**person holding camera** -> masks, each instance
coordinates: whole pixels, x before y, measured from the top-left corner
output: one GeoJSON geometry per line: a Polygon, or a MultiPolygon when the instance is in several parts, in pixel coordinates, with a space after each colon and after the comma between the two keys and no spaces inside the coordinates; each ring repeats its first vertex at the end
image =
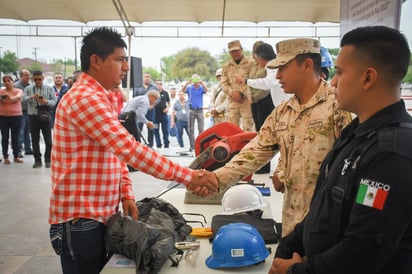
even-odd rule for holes
{"type": "Polygon", "coordinates": [[[24,89],[23,102],[27,102],[30,127],[32,142],[33,154],[35,162],[32,167],[34,168],[38,168],[42,166],[42,161],[41,159],[42,155],[40,151],[40,132],[41,130],[45,143],[45,150],[44,159],[46,168],[50,168],[51,164],[51,151],[52,145],[51,122],[52,124],[51,115],[51,111],[56,106],[57,100],[52,87],[43,84],[44,77],[42,71],[33,71],[33,80],[34,84],[29,86],[24,89]]]}

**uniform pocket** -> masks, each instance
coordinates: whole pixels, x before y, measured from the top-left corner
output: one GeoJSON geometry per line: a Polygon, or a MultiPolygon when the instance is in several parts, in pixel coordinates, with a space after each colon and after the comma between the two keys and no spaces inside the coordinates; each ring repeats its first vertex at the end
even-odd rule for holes
{"type": "Polygon", "coordinates": [[[63,251],[62,247],[63,229],[63,225],[61,224],[53,224],[50,226],[49,233],[50,239],[52,247],[57,255],[61,255],[63,251]]]}

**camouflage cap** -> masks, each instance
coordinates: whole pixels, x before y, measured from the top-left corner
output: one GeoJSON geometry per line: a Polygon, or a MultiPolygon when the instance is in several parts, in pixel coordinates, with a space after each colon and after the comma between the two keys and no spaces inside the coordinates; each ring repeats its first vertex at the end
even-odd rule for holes
{"type": "Polygon", "coordinates": [[[241,44],[239,40],[235,40],[228,43],[228,50],[229,52],[237,50],[240,50],[241,48],[241,44]]]}
{"type": "Polygon", "coordinates": [[[311,53],[315,53],[320,54],[320,41],[316,39],[308,38],[299,38],[295,39],[291,39],[278,42],[276,46],[277,57],[267,63],[267,68],[276,68],[286,64],[296,57],[296,56],[300,54],[311,53]]]}

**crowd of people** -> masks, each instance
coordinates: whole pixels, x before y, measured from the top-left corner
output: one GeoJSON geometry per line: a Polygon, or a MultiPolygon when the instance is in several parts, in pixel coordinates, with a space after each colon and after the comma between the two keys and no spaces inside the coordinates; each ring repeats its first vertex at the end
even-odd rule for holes
{"type": "MultiPolygon", "coordinates": [[[[246,131],[259,131],[262,124],[278,103],[289,98],[281,89],[279,84],[275,77],[276,70],[266,68],[266,63],[275,58],[276,55],[271,45],[258,40],[253,47],[253,58],[245,56],[240,41],[235,40],[227,44],[231,59],[219,69],[215,73],[217,84],[210,89],[210,104],[205,106],[204,97],[209,91],[207,85],[198,74],[193,74],[178,91],[175,86],[166,90],[161,79],[153,79],[149,73],[144,73],[142,86],[133,88],[132,97],[146,96],[149,91],[154,90],[159,93],[159,99],[153,104],[148,106],[147,111],[143,113],[120,86],[115,87],[111,90],[116,98],[118,114],[123,116],[132,111],[136,112],[133,121],[137,124],[131,129],[129,120],[128,128],[139,142],[143,142],[151,148],[169,148],[171,138],[176,136],[178,146],[182,149],[194,150],[196,137],[206,128],[226,121],[234,123],[246,131]],[[141,135],[146,125],[147,136],[141,135]],[[190,143],[184,144],[184,134],[190,143]]],[[[4,163],[11,164],[8,153],[9,135],[11,136],[12,152],[15,163],[22,163],[25,155],[34,155],[34,161],[33,168],[38,168],[43,166],[50,167],[50,156],[52,144],[52,133],[55,117],[55,111],[62,98],[72,86],[80,74],[80,70],[65,79],[62,73],[58,72],[54,74],[54,83],[51,87],[43,83],[44,75],[40,70],[31,72],[27,69],[21,69],[20,74],[20,79],[15,81],[14,76],[8,75],[3,80],[5,87],[8,80],[13,83],[13,92],[10,87],[5,89],[4,96],[10,93],[17,92],[13,99],[0,101],[3,111],[12,107],[13,111],[0,116],[11,116],[3,119],[7,120],[2,127],[2,143],[4,163]],[[49,110],[51,119],[47,121],[39,119],[40,108],[45,108],[49,110]],[[43,154],[40,150],[41,134],[45,144],[45,150],[43,154]]],[[[263,167],[256,173],[270,173],[270,162],[263,167]]]]}
{"type": "Polygon", "coordinates": [[[408,42],[398,30],[380,26],[356,28],[343,36],[333,78],[329,82],[329,69],[332,65],[318,39],[306,38],[289,39],[278,42],[274,48],[260,40],[254,44],[251,57],[245,56],[240,40],[228,42],[229,59],[215,74],[218,84],[213,88],[208,112],[215,125],[226,121],[236,124],[245,131],[257,131],[257,136],[226,164],[213,172],[185,168],[165,158],[151,148],[169,148],[170,128],[175,128],[179,147],[184,147],[183,134],[187,134],[191,151],[195,145],[195,124],[199,135],[203,131],[205,115],[203,97],[209,89],[198,74],[193,74],[181,89],[165,90],[161,80],[153,81],[150,74],[144,74],[143,86],[134,91],[131,100],[118,88],[129,67],[125,50],[126,46],[119,33],[107,27],[95,28],[84,38],[81,53],[82,69],[71,87],[62,83],[62,74],[55,73],[55,87],[44,86],[42,71],[32,72],[33,85],[29,83],[30,72],[22,69],[18,83],[9,74],[3,77],[5,88],[0,91],[0,120],[4,164],[10,164],[8,149],[10,130],[14,163],[21,163],[23,151],[34,156],[33,168],[41,167],[44,159],[45,167],[52,167],[52,188],[49,213],[50,235],[53,248],[60,257],[63,270],[68,272],[99,273],[107,259],[103,243],[105,224],[121,203],[125,215],[139,219],[128,170],[139,170],[161,179],[172,180],[185,185],[194,195],[205,196],[224,191],[249,174],[270,172],[270,160],[279,152],[280,158],[272,177],[275,190],[284,193],[282,213],[282,237],[269,273],[274,274],[299,273],[411,273],[412,218],[411,203],[412,186],[407,175],[412,165],[412,120],[400,96],[400,84],[407,71],[410,58],[408,42]],[[41,131],[46,147],[43,159],[39,145],[41,131]],[[41,117],[42,109],[49,109],[50,119],[41,117]],[[141,132],[144,126],[148,129],[147,141],[141,132]]]}

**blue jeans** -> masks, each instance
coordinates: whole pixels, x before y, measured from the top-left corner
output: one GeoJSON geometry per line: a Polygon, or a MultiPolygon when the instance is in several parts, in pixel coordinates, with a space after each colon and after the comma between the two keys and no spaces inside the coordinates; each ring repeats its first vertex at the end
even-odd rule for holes
{"type": "Polygon", "coordinates": [[[189,136],[188,127],[189,123],[188,121],[178,120],[176,122],[177,135],[177,139],[180,147],[182,148],[184,147],[183,134],[183,130],[185,130],[185,131],[188,137],[189,136]]]}
{"type": "Polygon", "coordinates": [[[104,245],[105,225],[99,222],[89,219],[80,218],[75,222],[71,221],[59,224],[52,224],[49,231],[51,244],[57,255],[60,255],[60,257],[63,274],[97,274],[102,270],[108,259],[107,253],[104,245]]]}
{"type": "Polygon", "coordinates": [[[27,154],[27,152],[32,152],[32,148],[30,132],[29,117],[30,116],[26,113],[28,112],[23,112],[23,114],[20,126],[19,135],[19,141],[18,139],[19,145],[19,153],[22,153],[23,147],[23,143],[24,145],[24,150],[27,154]]]}

